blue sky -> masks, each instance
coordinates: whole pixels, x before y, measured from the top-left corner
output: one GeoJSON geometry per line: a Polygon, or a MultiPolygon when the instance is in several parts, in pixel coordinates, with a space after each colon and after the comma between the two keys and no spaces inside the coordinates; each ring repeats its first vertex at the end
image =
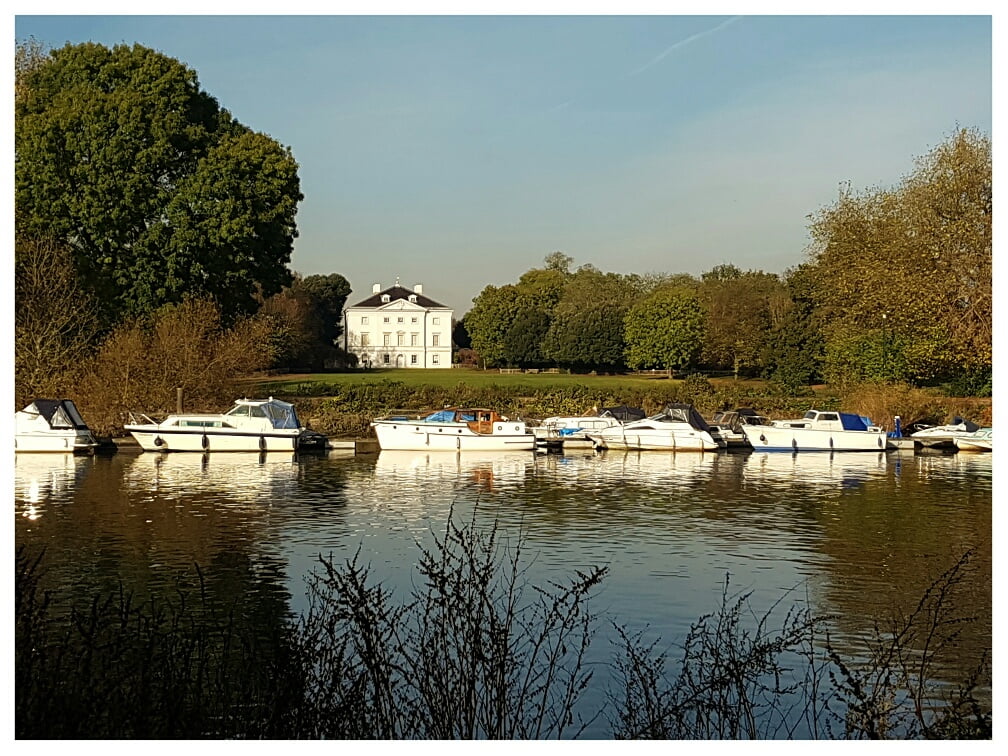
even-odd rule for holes
{"type": "MultiPolygon", "coordinates": [[[[291,268],[305,274],[341,272],[352,284],[351,303],[370,295],[372,283],[424,284],[424,293],[464,314],[484,285],[511,283],[556,250],[608,272],[699,274],[723,262],[777,273],[804,260],[809,214],[833,202],[844,182],[856,189],[893,185],[914,169],[914,162],[961,126],[992,132],[992,21],[990,16],[892,16],[694,15],[404,16],[388,16],[14,16],[14,37],[57,47],[69,42],[141,43],[195,68],[202,87],[243,123],[291,148],[299,166],[303,194],[291,268]]],[[[632,12],[633,4],[606,12],[632,12]]]]}

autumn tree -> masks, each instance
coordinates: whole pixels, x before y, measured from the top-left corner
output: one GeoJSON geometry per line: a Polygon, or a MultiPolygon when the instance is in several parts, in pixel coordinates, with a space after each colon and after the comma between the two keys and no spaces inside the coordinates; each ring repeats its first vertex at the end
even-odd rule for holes
{"type": "Polygon", "coordinates": [[[893,189],[874,189],[858,195],[845,187],[836,203],[814,215],[810,228],[813,242],[810,251],[816,298],[822,310],[828,364],[834,365],[834,380],[855,371],[855,378],[885,379],[896,365],[905,365],[905,377],[918,381],[931,381],[966,371],[990,370],[992,359],[992,164],[990,139],[976,131],[963,129],[916,162],[916,170],[893,189]],[[859,362],[858,354],[868,355],[872,363],[859,362]]]}
{"type": "Polygon", "coordinates": [[[100,301],[108,324],[125,315],[146,313],[189,296],[210,296],[218,302],[225,321],[255,309],[257,291],[268,297],[290,282],[289,261],[296,232],[295,215],[301,196],[296,163],[289,149],[239,123],[199,86],[196,72],[174,59],[146,47],[86,43],[61,47],[41,59],[35,50],[20,52],[24,65],[18,71],[15,104],[15,210],[18,230],[25,238],[51,236],[69,249],[82,287],[100,301]]]}
{"type": "Polygon", "coordinates": [[[625,316],[624,327],[627,366],[638,369],[659,368],[666,369],[671,376],[673,370],[681,370],[696,360],[702,347],[705,323],[705,315],[702,304],[695,293],[679,288],[660,289],[646,299],[633,306],[625,316]]]}
{"type": "Polygon", "coordinates": [[[16,239],[14,254],[14,359],[15,401],[18,410],[34,398],[66,396],[70,394],[83,363],[88,356],[97,333],[97,308],[93,300],[79,287],[68,249],[50,241],[16,239]]]}

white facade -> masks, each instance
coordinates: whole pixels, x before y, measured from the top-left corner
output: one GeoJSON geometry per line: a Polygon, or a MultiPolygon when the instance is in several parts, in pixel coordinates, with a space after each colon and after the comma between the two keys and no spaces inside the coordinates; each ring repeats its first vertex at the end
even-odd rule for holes
{"type": "Polygon", "coordinates": [[[344,349],[358,356],[359,366],[375,368],[452,368],[452,326],[453,310],[430,299],[423,295],[422,285],[417,284],[412,291],[397,284],[383,291],[379,284],[374,284],[372,296],[346,309],[344,313],[344,349]]]}

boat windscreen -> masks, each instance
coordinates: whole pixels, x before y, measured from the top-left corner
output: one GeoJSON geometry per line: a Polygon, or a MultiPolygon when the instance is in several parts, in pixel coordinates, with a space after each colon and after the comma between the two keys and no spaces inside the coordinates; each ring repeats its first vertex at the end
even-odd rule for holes
{"type": "Polygon", "coordinates": [[[451,410],[440,410],[429,415],[424,418],[424,422],[440,423],[453,422],[455,413],[451,410]]]}
{"type": "Polygon", "coordinates": [[[296,429],[301,427],[293,406],[285,403],[273,402],[262,405],[271,422],[273,428],[278,429],[296,429]]]}

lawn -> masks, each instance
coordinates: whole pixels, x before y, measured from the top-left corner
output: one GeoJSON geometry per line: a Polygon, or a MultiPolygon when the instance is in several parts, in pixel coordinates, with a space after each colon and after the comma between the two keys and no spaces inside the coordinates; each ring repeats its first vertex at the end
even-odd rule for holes
{"type": "MultiPolygon", "coordinates": [[[[479,387],[491,385],[526,388],[533,390],[549,386],[589,386],[601,389],[625,388],[629,386],[644,388],[668,380],[664,373],[650,374],[601,375],[558,373],[502,373],[497,370],[487,370],[454,368],[450,369],[375,369],[364,371],[337,373],[286,374],[281,376],[255,378],[256,385],[274,387],[281,391],[285,388],[307,383],[326,383],[334,385],[359,384],[375,384],[392,381],[412,386],[432,386],[450,388],[462,383],[479,387]]],[[[740,379],[736,385],[740,384],[755,388],[763,385],[763,381],[755,379],[740,379]]],[[[712,385],[734,383],[734,378],[710,378],[712,385]]]]}

